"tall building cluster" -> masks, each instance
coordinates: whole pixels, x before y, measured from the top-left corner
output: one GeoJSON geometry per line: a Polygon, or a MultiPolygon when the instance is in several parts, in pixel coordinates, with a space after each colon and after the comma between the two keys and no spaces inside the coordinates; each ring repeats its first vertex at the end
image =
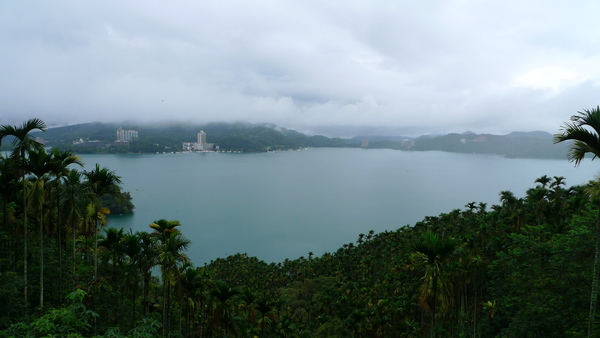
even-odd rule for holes
{"type": "Polygon", "coordinates": [[[205,132],[201,130],[197,135],[197,142],[183,142],[183,150],[186,151],[209,151],[213,150],[213,146],[215,146],[211,143],[207,143],[206,140],[206,134],[205,132]]]}
{"type": "Polygon", "coordinates": [[[116,133],[116,141],[130,141],[138,138],[138,131],[134,130],[126,130],[122,128],[119,128],[116,133]]]}

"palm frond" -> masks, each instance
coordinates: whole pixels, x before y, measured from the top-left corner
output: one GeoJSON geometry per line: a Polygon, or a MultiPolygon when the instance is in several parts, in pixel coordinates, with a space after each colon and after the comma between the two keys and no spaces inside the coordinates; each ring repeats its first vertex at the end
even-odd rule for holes
{"type": "Polygon", "coordinates": [[[577,167],[585,157],[585,155],[589,153],[593,155],[592,160],[600,155],[600,107],[590,110],[585,110],[571,117],[571,122],[566,122],[561,128],[561,133],[554,135],[554,143],[566,141],[574,141],[569,147],[567,155],[568,160],[575,163],[577,167]]]}

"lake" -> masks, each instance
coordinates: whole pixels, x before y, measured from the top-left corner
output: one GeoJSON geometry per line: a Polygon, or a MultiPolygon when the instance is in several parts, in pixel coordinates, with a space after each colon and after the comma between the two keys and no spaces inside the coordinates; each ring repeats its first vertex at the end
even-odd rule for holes
{"type": "Polygon", "coordinates": [[[187,253],[196,266],[200,266],[217,258],[244,252],[268,262],[280,262],[287,258],[294,259],[312,252],[317,256],[335,251],[345,243],[355,242],[361,233],[386,231],[413,224],[427,216],[434,216],[456,209],[463,209],[468,202],[486,202],[489,206],[499,203],[499,191],[509,190],[519,197],[525,196],[525,190],[534,186],[535,179],[544,175],[566,177],[567,186],[586,183],[598,172],[598,163],[586,161],[576,168],[566,160],[540,159],[509,159],[492,155],[460,154],[435,151],[415,152],[380,149],[312,148],[306,150],[255,154],[205,153],[102,155],[82,155],[88,171],[97,163],[121,176],[124,190],[131,193],[136,208],[133,215],[110,216],[108,226],[131,228],[135,231],[150,231],[149,224],[158,219],[180,220],[182,233],[193,242],[187,253]]]}

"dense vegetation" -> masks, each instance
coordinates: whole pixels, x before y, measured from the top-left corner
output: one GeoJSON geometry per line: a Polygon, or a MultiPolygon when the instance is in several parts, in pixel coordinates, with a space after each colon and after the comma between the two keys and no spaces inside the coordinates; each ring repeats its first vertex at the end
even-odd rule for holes
{"type": "Polygon", "coordinates": [[[101,203],[102,197],[120,192],[118,175],[104,167],[82,172],[72,168],[79,160],[73,153],[54,151],[47,153],[29,137],[32,130],[45,127],[40,120],[31,120],[19,127],[0,127],[0,140],[7,134],[17,135],[12,155],[0,158],[1,203],[0,260],[0,336],[73,336],[132,337],[165,336],[180,337],[409,337],[436,336],[511,337],[586,336],[597,226],[599,214],[598,183],[567,188],[564,177],[539,177],[521,198],[509,191],[501,191],[498,205],[470,202],[464,208],[424,219],[413,226],[380,233],[357,234],[357,240],[318,258],[308,251],[307,256],[272,264],[241,254],[218,259],[198,268],[185,255],[190,242],[185,236],[186,225],[174,220],[155,220],[145,232],[131,232],[103,226],[107,209],[101,203]]]}

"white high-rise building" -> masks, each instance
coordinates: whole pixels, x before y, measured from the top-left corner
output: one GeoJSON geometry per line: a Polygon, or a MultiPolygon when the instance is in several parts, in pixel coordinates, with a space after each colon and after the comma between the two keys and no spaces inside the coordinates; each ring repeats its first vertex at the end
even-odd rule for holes
{"type": "Polygon", "coordinates": [[[210,151],[214,148],[212,143],[207,143],[206,140],[206,134],[205,132],[201,130],[197,135],[197,142],[192,143],[188,142],[184,142],[183,145],[183,150],[186,151],[210,151]]]}
{"type": "Polygon", "coordinates": [[[119,141],[130,141],[138,138],[138,131],[134,130],[124,130],[123,128],[119,128],[116,133],[116,140],[119,141]]]}
{"type": "Polygon", "coordinates": [[[205,132],[201,130],[197,135],[197,143],[201,145],[204,145],[206,142],[206,134],[205,132]]]}

